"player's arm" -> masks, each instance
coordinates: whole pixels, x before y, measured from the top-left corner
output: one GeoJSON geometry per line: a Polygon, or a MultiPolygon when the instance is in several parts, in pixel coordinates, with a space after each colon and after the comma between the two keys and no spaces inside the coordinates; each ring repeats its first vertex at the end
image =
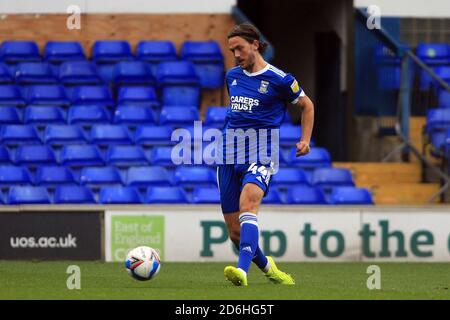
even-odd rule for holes
{"type": "Polygon", "coordinates": [[[310,142],[312,134],[313,127],[314,121],[314,105],[308,96],[304,95],[299,97],[295,105],[300,107],[301,113],[301,124],[302,132],[301,139],[296,145],[297,150],[296,153],[296,157],[308,154],[310,150],[310,142]]]}

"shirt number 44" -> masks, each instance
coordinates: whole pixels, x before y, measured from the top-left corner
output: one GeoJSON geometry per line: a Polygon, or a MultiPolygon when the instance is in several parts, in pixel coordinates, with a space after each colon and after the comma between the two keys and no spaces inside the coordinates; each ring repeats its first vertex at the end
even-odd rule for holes
{"type": "MultiPolygon", "coordinates": [[[[259,180],[258,178],[263,179],[265,184],[268,185],[271,175],[271,171],[265,166],[257,166],[257,164],[255,163],[253,163],[249,166],[248,171],[255,175],[258,175],[257,178],[259,180]]],[[[260,182],[264,182],[262,181],[260,180],[260,182]]]]}

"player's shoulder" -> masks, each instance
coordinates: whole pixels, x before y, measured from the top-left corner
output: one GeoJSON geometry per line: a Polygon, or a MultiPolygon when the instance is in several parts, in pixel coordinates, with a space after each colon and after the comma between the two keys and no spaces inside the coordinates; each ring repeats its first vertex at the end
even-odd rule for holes
{"type": "Polygon", "coordinates": [[[238,66],[232,68],[227,71],[226,76],[230,76],[235,75],[242,73],[242,69],[238,66]]]}
{"type": "Polygon", "coordinates": [[[280,69],[270,64],[267,70],[267,74],[271,76],[276,82],[283,83],[288,82],[292,82],[293,76],[289,73],[287,73],[280,69]]]}

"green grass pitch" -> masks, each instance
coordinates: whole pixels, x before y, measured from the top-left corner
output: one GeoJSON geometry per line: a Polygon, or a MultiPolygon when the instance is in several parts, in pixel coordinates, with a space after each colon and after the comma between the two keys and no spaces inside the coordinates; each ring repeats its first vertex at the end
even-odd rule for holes
{"type": "Polygon", "coordinates": [[[269,283],[258,269],[253,265],[249,271],[249,287],[235,287],[224,279],[223,270],[226,263],[163,263],[159,274],[154,279],[144,282],[135,281],[127,274],[123,264],[117,263],[65,261],[55,262],[30,262],[0,261],[0,299],[146,299],[150,300],[161,299],[173,300],[210,299],[258,299],[262,300],[275,299],[297,300],[302,299],[450,299],[450,263],[372,263],[381,267],[381,290],[368,290],[366,286],[367,277],[371,276],[365,272],[370,263],[278,263],[279,267],[294,276],[297,282],[296,286],[280,286],[269,283]],[[67,267],[74,264],[81,268],[81,290],[68,290],[66,284],[69,275],[66,271],[67,267]]]}

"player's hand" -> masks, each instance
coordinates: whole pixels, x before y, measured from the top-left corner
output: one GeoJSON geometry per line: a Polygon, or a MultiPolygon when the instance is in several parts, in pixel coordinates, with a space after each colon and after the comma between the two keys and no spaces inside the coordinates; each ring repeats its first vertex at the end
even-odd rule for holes
{"type": "Polygon", "coordinates": [[[310,150],[309,142],[301,140],[301,141],[296,144],[296,157],[299,157],[307,154],[311,151],[310,150]]]}

